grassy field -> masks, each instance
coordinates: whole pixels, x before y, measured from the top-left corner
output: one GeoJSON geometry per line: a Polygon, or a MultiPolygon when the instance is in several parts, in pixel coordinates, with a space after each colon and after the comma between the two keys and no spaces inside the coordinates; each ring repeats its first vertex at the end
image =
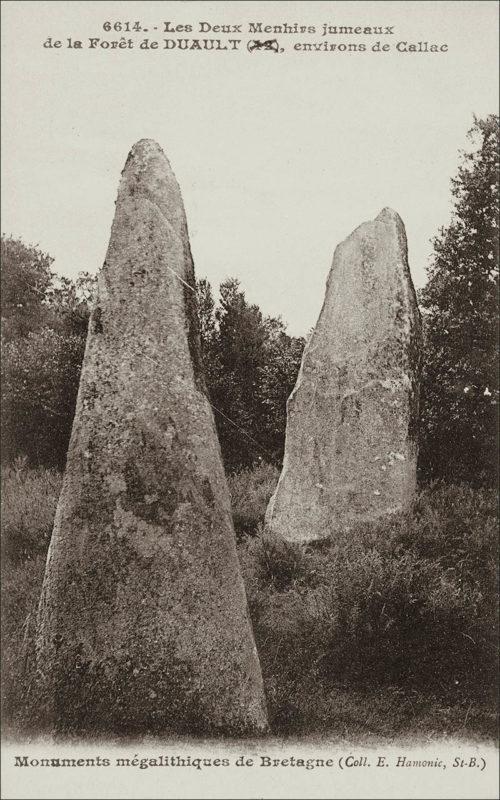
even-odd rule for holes
{"type": "MultiPolygon", "coordinates": [[[[496,493],[462,486],[435,485],[420,493],[411,515],[380,525],[363,526],[354,533],[337,535],[333,540],[305,547],[272,541],[262,533],[263,514],[279,473],[264,464],[229,478],[240,557],[266,688],[273,736],[309,737],[324,736],[350,739],[414,737],[427,739],[439,736],[488,739],[496,735],[497,571],[496,493]]],[[[34,618],[61,480],[59,472],[43,469],[29,469],[20,461],[2,472],[3,709],[5,730],[20,735],[30,731],[33,716],[31,651],[34,618]]]]}

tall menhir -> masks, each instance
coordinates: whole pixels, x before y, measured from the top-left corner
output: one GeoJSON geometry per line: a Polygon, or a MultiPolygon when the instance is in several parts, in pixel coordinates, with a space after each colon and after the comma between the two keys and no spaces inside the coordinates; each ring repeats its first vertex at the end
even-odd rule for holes
{"type": "Polygon", "coordinates": [[[37,661],[39,684],[51,721],[57,730],[151,731],[253,733],[267,728],[262,679],[237,558],[229,497],[215,427],[200,367],[194,272],[182,199],[168,160],[155,142],[141,139],[130,152],[121,179],[107,257],[99,276],[97,300],[91,318],[67,463],[50,546],[38,616],[37,661]]]}
{"type": "Polygon", "coordinates": [[[320,317],[305,349],[296,385],[288,401],[284,463],[278,485],[266,512],[266,529],[277,537],[299,542],[325,538],[360,523],[380,520],[409,508],[415,493],[418,444],[418,413],[422,340],[420,315],[408,264],[405,229],[400,217],[387,207],[372,221],[364,223],[336,248],[320,317]]]}

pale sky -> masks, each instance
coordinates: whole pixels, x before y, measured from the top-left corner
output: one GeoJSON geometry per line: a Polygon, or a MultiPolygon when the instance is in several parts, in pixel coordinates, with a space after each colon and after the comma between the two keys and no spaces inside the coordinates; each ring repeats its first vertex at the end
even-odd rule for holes
{"type": "Polygon", "coordinates": [[[3,210],[2,231],[38,245],[55,258],[54,269],[73,277],[81,270],[97,272],[105,257],[120,173],[132,143],[145,137],[157,140],[169,158],[183,192],[197,277],[208,277],[215,291],[225,277],[238,276],[249,300],[258,303],[264,313],[283,316],[293,334],[305,334],[318,318],[334,247],[356,227],[388,205],[400,213],[407,230],[410,266],[416,287],[424,285],[431,238],[450,216],[450,182],[475,114],[481,117],[498,110],[498,3],[472,2],[6,2],[2,4],[3,113],[2,136],[3,210]],[[243,23],[243,31],[232,38],[249,39],[244,21],[316,25],[316,35],[276,35],[286,52],[224,52],[48,49],[42,46],[45,39],[119,39],[121,34],[103,32],[105,20],[140,20],[149,33],[133,34],[136,44],[143,38],[217,38],[219,34],[198,33],[198,22],[243,23]],[[390,53],[295,52],[294,42],[391,43],[390,53]],[[394,35],[321,35],[323,22],[331,25],[394,26],[394,35]],[[448,44],[448,53],[396,53],[398,41],[448,44]],[[163,20],[194,24],[194,33],[163,34],[163,20]]]}

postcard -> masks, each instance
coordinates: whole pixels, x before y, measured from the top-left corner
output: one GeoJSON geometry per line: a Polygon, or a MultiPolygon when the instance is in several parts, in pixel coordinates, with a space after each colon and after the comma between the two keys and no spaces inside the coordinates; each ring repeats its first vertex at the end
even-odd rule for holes
{"type": "Polygon", "coordinates": [[[498,4],[489,0],[310,2],[4,0],[2,12],[2,798],[494,798],[498,773],[497,436],[498,402],[498,4]]]}

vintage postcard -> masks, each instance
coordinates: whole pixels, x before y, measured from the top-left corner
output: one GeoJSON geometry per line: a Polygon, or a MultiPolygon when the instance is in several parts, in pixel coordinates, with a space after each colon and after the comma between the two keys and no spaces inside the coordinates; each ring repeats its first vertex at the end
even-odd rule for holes
{"type": "Polygon", "coordinates": [[[498,4],[492,0],[263,2],[6,0],[2,4],[2,387],[2,798],[493,798],[497,796],[498,523],[498,4]]]}

